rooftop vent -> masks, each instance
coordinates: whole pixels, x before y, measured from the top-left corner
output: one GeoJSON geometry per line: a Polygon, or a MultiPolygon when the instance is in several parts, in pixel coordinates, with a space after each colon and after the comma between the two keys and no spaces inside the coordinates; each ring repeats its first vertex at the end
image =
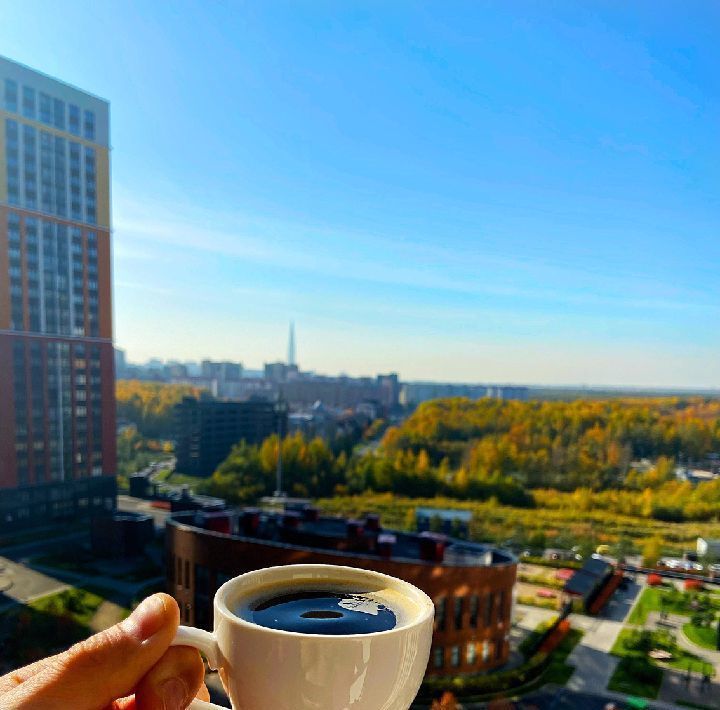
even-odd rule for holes
{"type": "Polygon", "coordinates": [[[424,532],[419,535],[419,544],[420,558],[425,561],[442,563],[444,558],[444,554],[447,538],[441,534],[430,532],[424,532]]]}
{"type": "Polygon", "coordinates": [[[346,521],[346,526],[347,536],[349,540],[358,539],[363,536],[364,530],[363,521],[354,519],[350,519],[346,521]]]}
{"type": "Polygon", "coordinates": [[[396,535],[385,533],[378,534],[377,543],[377,549],[380,556],[384,558],[388,559],[392,556],[393,548],[397,541],[396,535]]]}
{"type": "Polygon", "coordinates": [[[248,507],[242,511],[241,524],[242,534],[249,536],[253,536],[257,534],[260,522],[260,511],[258,508],[248,507]]]}
{"type": "Polygon", "coordinates": [[[365,516],[365,527],[367,531],[374,532],[378,532],[380,529],[380,515],[373,513],[367,513],[365,516]]]}

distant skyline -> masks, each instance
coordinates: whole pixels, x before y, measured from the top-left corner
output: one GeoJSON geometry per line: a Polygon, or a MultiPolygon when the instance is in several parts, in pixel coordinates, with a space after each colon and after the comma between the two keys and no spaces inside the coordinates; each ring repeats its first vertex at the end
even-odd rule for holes
{"type": "Polygon", "coordinates": [[[288,322],[295,321],[298,363],[305,369],[356,374],[397,371],[407,380],[698,387],[720,386],[720,52],[716,39],[720,7],[713,3],[638,2],[628,6],[612,3],[460,2],[451,4],[324,2],[231,3],[27,2],[0,2],[0,53],[102,96],[111,102],[116,342],[134,362],[156,356],[181,360],[232,359],[252,367],[287,356],[288,322]]]}

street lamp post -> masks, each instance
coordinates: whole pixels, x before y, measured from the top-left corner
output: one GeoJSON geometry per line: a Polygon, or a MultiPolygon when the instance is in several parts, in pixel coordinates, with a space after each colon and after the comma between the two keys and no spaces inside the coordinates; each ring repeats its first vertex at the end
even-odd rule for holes
{"type": "Polygon", "coordinates": [[[287,404],[280,395],[275,407],[275,412],[277,420],[278,450],[276,469],[276,489],[274,492],[274,497],[281,498],[285,496],[282,486],[282,448],[283,422],[287,414],[288,408],[287,404]]]}

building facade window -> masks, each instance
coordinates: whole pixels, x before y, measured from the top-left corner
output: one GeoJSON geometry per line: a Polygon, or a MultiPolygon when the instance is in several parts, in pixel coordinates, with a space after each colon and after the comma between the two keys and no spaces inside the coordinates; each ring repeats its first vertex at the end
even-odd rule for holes
{"type": "Polygon", "coordinates": [[[18,481],[19,485],[25,485],[29,483],[29,471],[28,440],[29,430],[27,406],[28,405],[27,394],[26,346],[23,341],[16,341],[13,345],[13,387],[15,395],[15,430],[16,462],[18,481]]]}
{"type": "Polygon", "coordinates": [[[436,600],[435,605],[436,609],[435,614],[435,629],[438,631],[444,631],[446,622],[447,599],[444,596],[436,600]]]}
{"type": "Polygon", "coordinates": [[[23,161],[24,183],[24,205],[30,209],[35,209],[37,205],[37,132],[33,126],[23,125],[23,161]]]}
{"type": "Polygon", "coordinates": [[[94,148],[86,147],[85,150],[85,195],[86,221],[91,224],[96,224],[96,156],[94,148]]]}
{"type": "Polygon", "coordinates": [[[450,658],[450,663],[452,667],[459,667],[461,659],[460,652],[460,646],[456,645],[451,647],[450,658]]]}
{"type": "Polygon", "coordinates": [[[10,212],[7,217],[9,268],[11,319],[10,327],[14,330],[24,330],[24,318],[22,272],[23,264],[22,257],[20,227],[20,221],[17,214],[10,212]]]}
{"type": "Polygon", "coordinates": [[[93,141],[95,140],[95,116],[93,112],[89,110],[84,110],[83,136],[87,139],[93,141]]]}
{"type": "MultiPolygon", "coordinates": [[[[97,154],[95,148],[65,138],[27,124],[20,125],[17,121],[7,118],[5,122],[7,203],[55,215],[93,224],[97,223],[97,154]]],[[[47,110],[47,100],[50,99],[51,120],[45,122],[54,125],[56,106],[53,99],[41,93],[41,105],[47,110]]],[[[73,122],[79,130],[80,108],[73,107],[73,122]]],[[[65,102],[60,102],[64,117],[65,102]]],[[[23,101],[30,100],[24,95],[23,101]]]]}
{"type": "Polygon", "coordinates": [[[22,88],[22,113],[24,117],[35,120],[36,116],[36,96],[35,91],[32,87],[24,86],[22,88]]]}
{"type": "Polygon", "coordinates": [[[53,125],[60,130],[65,130],[65,103],[60,99],[55,98],[53,101],[53,125]]]}
{"type": "Polygon", "coordinates": [[[39,221],[34,218],[25,218],[25,250],[27,271],[28,303],[28,330],[36,332],[42,331],[41,312],[42,290],[44,286],[42,275],[40,255],[39,221]]]}
{"type": "Polygon", "coordinates": [[[83,220],[82,210],[81,183],[81,147],[79,143],[70,140],[69,145],[70,204],[70,215],[73,220],[83,220]]]}
{"type": "Polygon", "coordinates": [[[6,78],[4,82],[4,106],[7,111],[12,112],[17,112],[18,104],[18,88],[17,83],[13,80],[6,78]]]}
{"type": "Polygon", "coordinates": [[[45,131],[40,131],[40,162],[41,192],[40,209],[47,213],[53,213],[53,199],[54,195],[53,182],[54,173],[53,168],[54,140],[52,135],[45,131]]]}
{"type": "Polygon", "coordinates": [[[55,193],[55,214],[62,217],[67,216],[67,172],[66,149],[66,142],[64,138],[59,136],[55,136],[54,141],[54,171],[55,193]]]}
{"type": "Polygon", "coordinates": [[[80,110],[78,106],[73,104],[68,104],[68,128],[69,132],[75,135],[80,135],[80,110]]]}
{"type": "Polygon", "coordinates": [[[477,594],[473,594],[470,598],[470,616],[469,621],[471,628],[477,628],[478,624],[479,599],[477,594]]]}
{"type": "Polygon", "coordinates": [[[48,95],[42,92],[39,95],[39,121],[51,126],[53,123],[53,107],[52,98],[48,95]]]}
{"type": "Polygon", "coordinates": [[[473,641],[467,643],[466,648],[466,663],[469,665],[474,665],[476,661],[477,656],[476,649],[476,643],[473,641]]]}
{"type": "Polygon", "coordinates": [[[5,124],[6,146],[6,157],[7,199],[10,204],[18,205],[20,201],[19,157],[19,131],[17,122],[10,119],[6,119],[5,124]]]}
{"type": "Polygon", "coordinates": [[[464,601],[464,597],[460,596],[456,596],[454,599],[454,626],[456,630],[461,630],[462,628],[463,613],[464,601]]]}
{"type": "Polygon", "coordinates": [[[436,669],[440,669],[444,667],[444,647],[433,647],[433,667],[436,669]]]}
{"type": "Polygon", "coordinates": [[[485,597],[484,623],[485,627],[489,627],[492,623],[493,607],[493,602],[494,598],[492,592],[488,592],[485,597]]]}

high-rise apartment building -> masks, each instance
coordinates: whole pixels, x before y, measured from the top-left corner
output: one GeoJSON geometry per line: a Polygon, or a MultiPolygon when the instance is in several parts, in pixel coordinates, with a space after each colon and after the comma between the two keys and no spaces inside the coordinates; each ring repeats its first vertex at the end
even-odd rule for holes
{"type": "Polygon", "coordinates": [[[109,103],[0,56],[0,489],[34,487],[33,496],[15,497],[0,514],[27,519],[44,511],[49,518],[111,504],[116,466],[114,364],[112,341],[109,140],[109,103]],[[44,487],[50,492],[46,500],[38,491],[44,487]],[[31,510],[23,509],[22,501],[32,502],[31,510]]]}

